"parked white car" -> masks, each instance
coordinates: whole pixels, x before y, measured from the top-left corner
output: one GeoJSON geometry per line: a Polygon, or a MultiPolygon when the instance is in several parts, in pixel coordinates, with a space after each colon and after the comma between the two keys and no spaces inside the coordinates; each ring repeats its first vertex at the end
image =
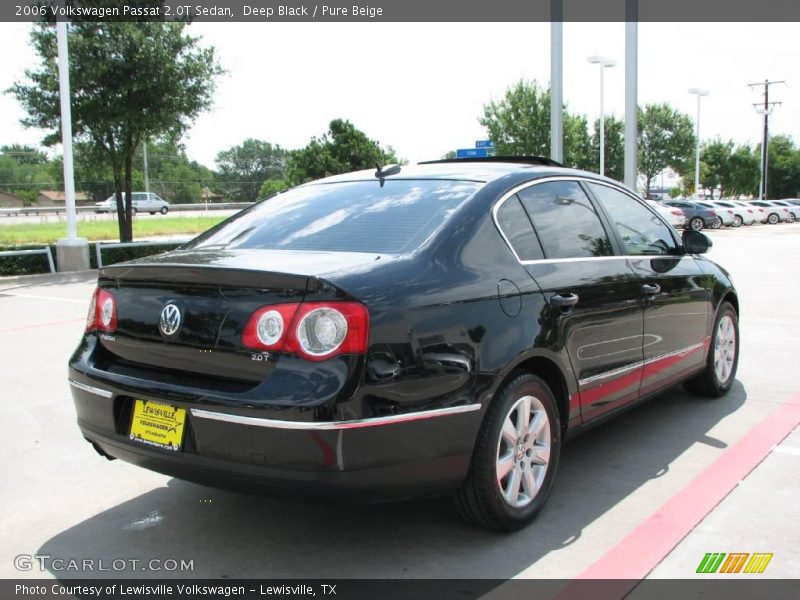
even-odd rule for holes
{"type": "Polygon", "coordinates": [[[683,212],[677,208],[666,206],[657,201],[651,200],[646,200],[647,204],[656,210],[663,218],[667,220],[670,225],[676,229],[685,227],[686,222],[686,218],[683,212]]]}
{"type": "Polygon", "coordinates": [[[800,220],[800,208],[793,203],[786,200],[775,200],[771,202],[774,205],[781,206],[789,209],[789,213],[788,222],[795,222],[800,220]]]}
{"type": "Polygon", "coordinates": [[[772,201],[760,200],[754,200],[749,202],[750,205],[763,209],[760,212],[763,218],[762,222],[772,224],[789,221],[793,216],[788,207],[774,204],[772,201]]]}
{"type": "MultiPolygon", "coordinates": [[[[152,214],[160,213],[165,216],[169,210],[169,204],[161,198],[156,193],[138,192],[132,193],[132,204],[131,211],[133,215],[139,212],[148,212],[152,214]]],[[[114,195],[101,202],[95,203],[95,213],[116,212],[116,200],[114,195]]],[[[126,194],[123,191],[123,200],[126,194]]]]}
{"type": "Polygon", "coordinates": [[[718,210],[733,210],[734,220],[731,227],[739,227],[742,225],[751,225],[755,223],[756,217],[752,207],[742,206],[732,201],[724,200],[712,201],[712,204],[718,208],[718,210]]]}
{"type": "Polygon", "coordinates": [[[710,201],[695,201],[696,204],[715,211],[723,226],[735,226],[735,214],[731,208],[722,208],[718,206],[716,202],[710,201]]]}

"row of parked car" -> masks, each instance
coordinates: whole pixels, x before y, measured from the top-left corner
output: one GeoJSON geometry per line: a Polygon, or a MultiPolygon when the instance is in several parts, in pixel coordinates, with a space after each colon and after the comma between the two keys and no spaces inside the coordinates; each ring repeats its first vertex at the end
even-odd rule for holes
{"type": "Polygon", "coordinates": [[[706,228],[717,229],[724,226],[736,228],[745,225],[752,225],[756,223],[773,224],[784,222],[792,223],[800,220],[800,199],[786,199],[784,200],[753,200],[749,201],[731,200],[713,200],[691,201],[685,200],[647,201],[657,210],[676,228],[684,228],[698,231],[706,228]]]}

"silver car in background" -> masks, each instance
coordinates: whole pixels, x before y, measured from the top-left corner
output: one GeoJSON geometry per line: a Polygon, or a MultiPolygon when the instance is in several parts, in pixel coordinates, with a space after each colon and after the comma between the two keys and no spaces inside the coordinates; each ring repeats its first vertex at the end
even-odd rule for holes
{"type": "Polygon", "coordinates": [[[661,204],[657,201],[651,200],[646,200],[646,203],[659,213],[672,227],[676,229],[685,227],[686,223],[686,218],[683,212],[679,209],[661,204]]]}
{"type": "MultiPolygon", "coordinates": [[[[134,192],[132,195],[132,204],[131,211],[134,215],[138,212],[148,212],[152,214],[160,213],[165,216],[169,210],[169,204],[156,194],[148,192],[134,192]]],[[[112,195],[104,201],[95,203],[95,213],[103,213],[107,212],[116,213],[116,202],[115,195],[112,195]]],[[[122,193],[123,199],[125,198],[125,192],[122,193]]]]}
{"type": "Polygon", "coordinates": [[[721,208],[711,201],[695,201],[696,204],[715,211],[723,226],[729,227],[730,226],[735,226],[735,215],[732,209],[728,208],[721,208]]]}
{"type": "Polygon", "coordinates": [[[780,206],[788,208],[789,214],[787,221],[791,223],[795,222],[800,220],[800,208],[792,203],[786,200],[775,200],[771,201],[773,205],[780,206]]]}

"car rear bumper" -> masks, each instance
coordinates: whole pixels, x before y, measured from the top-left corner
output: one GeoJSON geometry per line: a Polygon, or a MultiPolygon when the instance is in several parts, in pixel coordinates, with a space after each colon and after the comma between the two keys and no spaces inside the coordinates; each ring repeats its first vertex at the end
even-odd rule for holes
{"type": "Polygon", "coordinates": [[[482,413],[478,404],[361,420],[330,422],[302,422],[259,417],[257,411],[236,411],[232,408],[138,394],[136,398],[165,402],[187,409],[182,449],[175,451],[145,445],[129,438],[132,396],[129,391],[83,377],[70,369],[71,389],[82,434],[101,453],[168,475],[210,486],[262,492],[281,496],[318,497],[363,502],[447,494],[457,489],[467,472],[482,413]]]}

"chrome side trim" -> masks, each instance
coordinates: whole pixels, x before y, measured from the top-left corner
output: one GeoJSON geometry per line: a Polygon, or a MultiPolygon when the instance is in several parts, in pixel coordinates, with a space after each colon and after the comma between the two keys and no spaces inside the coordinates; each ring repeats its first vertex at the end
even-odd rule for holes
{"type": "Polygon", "coordinates": [[[93,394],[106,398],[110,398],[113,396],[113,392],[103,389],[92,386],[70,379],[69,380],[69,384],[74,387],[93,394]]]}
{"type": "Polygon", "coordinates": [[[585,386],[598,381],[620,375],[662,360],[671,357],[686,354],[698,349],[704,347],[704,343],[697,343],[675,351],[652,357],[648,359],[634,363],[599,374],[594,376],[579,380],[579,386],[585,386]]]}
{"type": "Polygon", "coordinates": [[[495,226],[518,262],[523,265],[544,264],[549,264],[569,262],[630,259],[677,258],[683,256],[661,255],[622,255],[542,259],[528,260],[521,260],[499,223],[497,213],[505,202],[520,191],[538,184],[556,181],[581,181],[605,186],[627,195],[649,211],[671,229],[675,229],[667,221],[643,200],[624,187],[610,182],[579,175],[571,175],[567,176],[556,176],[544,177],[520,184],[502,196],[492,207],[492,216],[495,226]]]}
{"type": "Polygon", "coordinates": [[[301,430],[317,431],[322,430],[342,430],[394,424],[476,411],[481,408],[482,404],[472,404],[405,414],[348,421],[320,422],[299,422],[251,417],[208,411],[200,409],[190,409],[191,415],[198,418],[220,421],[237,424],[278,429],[301,430]]]}

